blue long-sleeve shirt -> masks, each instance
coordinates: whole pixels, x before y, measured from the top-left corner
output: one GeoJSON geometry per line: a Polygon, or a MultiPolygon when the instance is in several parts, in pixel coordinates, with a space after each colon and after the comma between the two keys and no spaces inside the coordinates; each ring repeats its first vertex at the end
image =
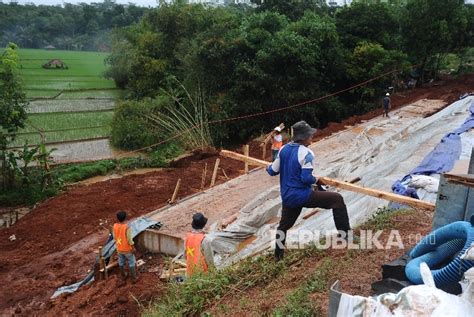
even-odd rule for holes
{"type": "Polygon", "coordinates": [[[282,147],[275,160],[266,170],[272,176],[280,175],[280,190],[283,204],[285,207],[294,208],[303,206],[308,200],[312,190],[311,185],[315,184],[317,180],[312,174],[313,170],[314,153],[306,146],[291,142],[282,147]]]}

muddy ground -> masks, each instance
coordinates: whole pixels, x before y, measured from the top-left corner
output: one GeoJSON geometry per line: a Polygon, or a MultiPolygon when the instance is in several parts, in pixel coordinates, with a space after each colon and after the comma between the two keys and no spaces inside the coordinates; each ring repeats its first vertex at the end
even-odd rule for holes
{"type": "MultiPolygon", "coordinates": [[[[180,167],[166,169],[142,175],[134,175],[92,184],[73,187],[63,194],[42,203],[12,227],[0,231],[0,315],[16,314],[21,315],[55,315],[63,313],[78,315],[90,314],[103,315],[138,315],[142,304],[146,306],[154,297],[160,296],[165,286],[159,281],[156,273],[142,272],[139,284],[122,283],[114,273],[107,281],[101,281],[85,287],[74,294],[60,297],[54,301],[49,299],[57,287],[76,282],[88,272],[95,256],[94,251],[106,240],[108,233],[107,227],[113,222],[117,210],[127,210],[131,218],[145,214],[165,205],[172,194],[177,179],[182,178],[180,198],[200,191],[202,170],[206,162],[211,170],[216,157],[203,157],[198,155],[184,160],[180,167]],[[13,235],[17,238],[12,241],[8,238],[13,235]]],[[[462,93],[474,91],[474,75],[467,75],[456,80],[437,82],[436,86],[407,91],[392,96],[392,106],[397,108],[423,98],[444,100],[450,103],[457,99],[462,93]]],[[[341,123],[334,123],[319,131],[315,139],[325,137],[350,125],[381,115],[381,110],[376,110],[362,116],[353,117],[341,123]]],[[[229,179],[243,174],[243,164],[232,160],[221,158],[221,165],[229,179]]],[[[381,264],[382,258],[360,257],[360,269],[381,264]]],[[[254,156],[261,157],[261,150],[255,142],[251,144],[251,152],[254,156]]],[[[218,178],[218,183],[224,183],[227,179],[221,171],[218,178]]],[[[345,278],[350,280],[353,278],[350,272],[345,278]]],[[[206,184],[209,184],[211,176],[209,172],[206,184]]]]}

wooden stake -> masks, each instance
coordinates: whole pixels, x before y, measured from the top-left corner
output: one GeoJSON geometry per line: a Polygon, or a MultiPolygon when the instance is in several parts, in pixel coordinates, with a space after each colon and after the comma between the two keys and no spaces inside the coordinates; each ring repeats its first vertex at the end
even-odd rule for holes
{"type": "MultiPolygon", "coordinates": [[[[249,157],[249,145],[247,144],[243,146],[243,152],[245,156],[249,157]]],[[[248,162],[245,162],[244,171],[245,169],[245,174],[247,174],[249,170],[249,166],[248,162]]]]}
{"type": "MultiPolygon", "coordinates": [[[[429,210],[434,210],[435,206],[434,204],[420,200],[409,197],[360,186],[346,182],[341,181],[333,179],[326,177],[318,177],[324,184],[337,187],[343,189],[375,197],[408,205],[429,210]]],[[[221,152],[222,156],[246,162],[250,164],[264,167],[268,166],[270,162],[246,156],[231,151],[223,150],[221,152]]]]}
{"type": "Polygon", "coordinates": [[[174,202],[176,201],[179,190],[180,189],[181,179],[179,178],[176,184],[172,197],[170,201],[170,204],[176,203],[174,202]]]}
{"type": "Polygon", "coordinates": [[[226,179],[230,179],[226,173],[224,169],[225,168],[221,168],[222,171],[224,176],[226,179]]]}
{"type": "Polygon", "coordinates": [[[262,146],[262,160],[265,160],[266,156],[266,144],[265,142],[262,146]]]}
{"type": "Polygon", "coordinates": [[[203,170],[201,184],[201,191],[203,191],[204,190],[205,182],[207,174],[207,162],[206,162],[203,170]]]}
{"type": "Polygon", "coordinates": [[[106,279],[108,278],[108,274],[105,263],[105,259],[104,259],[102,251],[103,247],[99,247],[99,269],[101,278],[105,278],[106,279]]]}
{"type": "Polygon", "coordinates": [[[217,175],[219,165],[220,161],[220,158],[217,158],[215,164],[212,176],[210,187],[213,187],[215,183],[217,175]]]}

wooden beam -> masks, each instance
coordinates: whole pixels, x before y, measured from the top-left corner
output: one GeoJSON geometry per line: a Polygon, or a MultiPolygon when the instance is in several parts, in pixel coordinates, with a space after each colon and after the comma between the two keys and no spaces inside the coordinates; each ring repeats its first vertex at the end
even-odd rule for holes
{"type": "Polygon", "coordinates": [[[217,157],[215,164],[212,176],[210,187],[213,187],[215,183],[217,175],[219,165],[220,161],[219,157],[218,159],[217,157]]]}
{"type": "MultiPolygon", "coordinates": [[[[383,199],[400,203],[416,207],[430,210],[434,210],[435,206],[434,204],[420,200],[396,194],[382,191],[361,186],[342,181],[337,180],[325,177],[319,177],[320,180],[327,185],[335,186],[335,187],[383,199]]],[[[252,165],[255,165],[265,167],[272,163],[269,162],[251,157],[247,157],[238,153],[232,152],[233,151],[222,150],[220,155],[230,158],[238,160],[244,161],[252,165]]]]}
{"type": "Polygon", "coordinates": [[[266,161],[243,155],[242,154],[226,150],[221,150],[220,155],[226,157],[241,161],[246,162],[250,165],[263,166],[267,166],[271,163],[266,161]]]}
{"type": "Polygon", "coordinates": [[[181,178],[179,178],[177,182],[171,199],[169,203],[171,204],[175,203],[180,187],[181,182],[181,178]]]}
{"type": "Polygon", "coordinates": [[[329,185],[355,192],[371,196],[412,206],[412,207],[416,207],[430,210],[434,210],[435,206],[434,204],[413,198],[391,193],[365,187],[325,177],[319,177],[320,180],[327,185],[329,185]]]}
{"type": "MultiPolygon", "coordinates": [[[[243,146],[243,151],[244,155],[248,157],[249,155],[249,145],[247,144],[243,146]]],[[[245,164],[244,168],[245,174],[247,174],[249,170],[249,165],[246,161],[245,164]]]]}
{"type": "Polygon", "coordinates": [[[467,174],[444,174],[445,177],[447,181],[451,183],[455,183],[463,185],[470,187],[474,187],[474,176],[467,174]]]}

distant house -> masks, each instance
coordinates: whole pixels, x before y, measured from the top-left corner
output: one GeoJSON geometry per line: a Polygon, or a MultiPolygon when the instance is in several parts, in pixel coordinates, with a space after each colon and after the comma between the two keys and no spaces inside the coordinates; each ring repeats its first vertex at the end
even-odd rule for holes
{"type": "Polygon", "coordinates": [[[43,68],[48,69],[68,69],[68,67],[64,62],[59,59],[53,59],[48,62],[42,65],[43,68]]]}
{"type": "Polygon", "coordinates": [[[47,45],[49,46],[45,46],[44,49],[49,50],[55,50],[56,48],[56,47],[52,45],[47,45]]]}

